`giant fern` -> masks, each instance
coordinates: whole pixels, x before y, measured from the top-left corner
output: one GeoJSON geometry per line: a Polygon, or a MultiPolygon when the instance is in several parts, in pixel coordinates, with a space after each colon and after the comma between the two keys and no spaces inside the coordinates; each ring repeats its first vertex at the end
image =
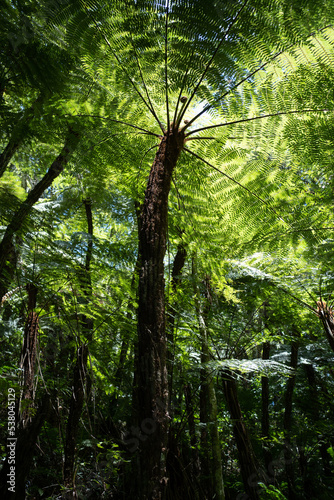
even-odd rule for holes
{"type": "Polygon", "coordinates": [[[73,173],[86,179],[107,169],[117,184],[129,183],[129,190],[136,206],[139,223],[139,254],[140,258],[138,324],[138,357],[135,370],[138,380],[135,418],[140,422],[150,418],[155,427],[155,439],[143,442],[140,457],[140,498],[158,498],[164,489],[165,463],[160,457],[166,453],[168,425],[164,288],[164,260],[168,226],[172,237],[182,232],[186,243],[209,240],[213,254],[220,247],[226,252],[242,251],[246,245],[277,241],[282,243],[303,237],[309,241],[323,230],[325,219],[312,207],[308,211],[302,203],[289,208],[282,199],[282,190],[294,199],[294,175],[298,170],[292,162],[293,154],[286,146],[288,141],[282,134],[295,121],[326,119],[329,104],[306,94],[303,99],[294,88],[295,77],[303,80],[303,71],[330,64],[333,56],[332,7],[330,2],[323,1],[294,3],[276,0],[249,0],[228,2],[179,0],[162,2],[150,0],[101,2],[94,0],[76,0],[72,2],[52,0],[41,2],[44,35],[57,54],[64,52],[80,59],[79,76],[71,86],[71,99],[66,95],[54,99],[48,117],[55,117],[61,128],[74,119],[82,124],[87,144],[78,154],[73,173]],[[86,165],[90,175],[83,174],[86,165]]]}

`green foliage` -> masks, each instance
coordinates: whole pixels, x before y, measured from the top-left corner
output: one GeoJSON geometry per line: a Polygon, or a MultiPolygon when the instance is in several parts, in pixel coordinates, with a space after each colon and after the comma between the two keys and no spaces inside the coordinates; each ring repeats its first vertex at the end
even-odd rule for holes
{"type": "Polygon", "coordinates": [[[6,440],[7,387],[22,390],[21,352],[28,315],[28,283],[37,285],[38,343],[34,385],[36,405],[46,391],[51,397],[52,409],[43,426],[28,481],[30,494],[40,498],[58,498],[62,493],[62,471],[77,349],[87,341],[89,354],[85,401],[77,436],[76,479],[80,498],[132,498],[130,464],[137,461],[127,442],[151,437],[135,419],[134,379],[137,338],[138,213],[154,158],[163,134],[172,122],[185,130],[186,142],[172,178],[168,218],[168,246],[165,262],[167,320],[174,325],[168,333],[168,355],[172,355],[171,370],[169,468],[171,497],[210,498],[203,479],[195,466],[204,453],[207,422],[203,421],[203,371],[212,381],[217,401],[217,423],[225,483],[232,499],[243,492],[234,425],[222,386],[226,371],[238,383],[238,400],[260,469],[268,467],[265,451],[271,451],[275,485],[261,482],[261,499],[286,499],[288,494],[284,451],[288,434],[294,452],[291,464],[299,498],[313,497],[326,500],[333,490],[333,357],[316,313],[319,296],[332,305],[334,252],[333,247],[333,65],[334,57],[333,2],[322,0],[219,1],[209,0],[156,2],[151,0],[101,2],[97,0],[42,0],[16,2],[4,1],[1,13],[0,86],[1,153],[12,151],[0,181],[1,236],[6,231],[20,203],[46,172],[61,150],[69,126],[80,133],[81,141],[61,174],[39,200],[14,237],[0,289],[4,297],[1,307],[0,348],[1,444],[6,440]],[[287,386],[294,379],[292,424],[288,432],[284,426],[287,386]],[[269,381],[269,435],[263,435],[263,380],[269,381]],[[175,286],[172,263],[181,244],[188,256],[175,286]],[[203,362],[203,338],[198,319],[198,307],[204,319],[209,362],[203,362]],[[295,371],[290,368],[291,343],[299,343],[299,362],[295,371]],[[89,229],[84,202],[91,200],[93,231],[89,229]],[[265,344],[270,344],[270,359],[262,359],[265,344]]]}
{"type": "Polygon", "coordinates": [[[273,499],[276,500],[286,500],[286,496],[285,496],[281,493],[279,489],[278,489],[272,485],[267,486],[263,483],[259,483],[259,484],[263,489],[263,493],[261,493],[261,497],[265,500],[273,499]]]}

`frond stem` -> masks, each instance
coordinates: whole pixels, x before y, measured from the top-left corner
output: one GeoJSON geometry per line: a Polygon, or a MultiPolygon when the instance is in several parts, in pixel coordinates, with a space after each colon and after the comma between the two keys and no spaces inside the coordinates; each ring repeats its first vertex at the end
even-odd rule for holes
{"type": "Polygon", "coordinates": [[[305,109],[303,110],[299,110],[283,111],[274,113],[270,113],[250,118],[244,118],[239,120],[235,120],[230,122],[222,123],[216,125],[212,125],[199,128],[189,132],[185,136],[186,138],[193,134],[201,131],[225,126],[235,124],[248,122],[265,118],[288,115],[293,114],[315,112],[323,112],[328,110],[326,109],[305,109]]]}
{"type": "Polygon", "coordinates": [[[178,108],[185,84],[186,79],[189,71],[191,67],[191,63],[194,53],[195,49],[194,47],[191,56],[189,60],[189,64],[185,72],[182,80],[182,84],[180,89],[178,98],[174,114],[174,118],[173,121],[175,129],[177,129],[179,125],[180,121],[178,115],[178,108]]]}
{"type": "Polygon", "coordinates": [[[216,140],[216,138],[214,137],[206,137],[202,136],[204,137],[190,137],[188,140],[188,141],[193,140],[216,140]]]}
{"type": "Polygon", "coordinates": [[[147,97],[151,112],[155,118],[159,125],[162,131],[164,131],[164,129],[155,111],[151,100],[148,91],[143,75],[138,56],[136,49],[133,42],[132,33],[131,35],[132,47],[133,47],[135,55],[136,62],[145,91],[147,97]]]}
{"type": "Polygon", "coordinates": [[[83,3],[85,9],[89,16],[92,20],[97,30],[99,31],[107,45],[110,51],[116,60],[122,70],[135,91],[141,99],[150,112],[158,123],[158,124],[164,134],[164,129],[161,123],[157,117],[154,111],[144,97],[134,82],[125,68],[116,52],[113,49],[106,35],[103,30],[99,25],[96,20],[87,9],[86,3],[83,3]]]}
{"type": "Polygon", "coordinates": [[[193,99],[206,74],[210,68],[213,61],[218,51],[226,39],[235,23],[236,23],[239,17],[249,1],[250,0],[245,0],[240,8],[232,20],[224,34],[224,35],[218,44],[212,56],[206,66],[201,76],[185,106],[179,118],[180,123],[189,105],[193,99]]]}
{"type": "Polygon", "coordinates": [[[111,134],[97,142],[92,145],[89,149],[90,150],[92,150],[96,147],[106,142],[110,139],[116,136],[123,135],[123,136],[132,135],[149,135],[145,132],[138,132],[135,131],[131,132],[122,132],[111,134]]]}
{"type": "Polygon", "coordinates": [[[207,161],[192,151],[185,147],[183,149],[201,161],[221,174],[246,191],[257,199],[262,203],[266,205],[271,212],[275,214],[276,217],[283,222],[286,223],[276,211],[270,206],[268,202],[267,202],[255,193],[245,186],[240,183],[240,182],[234,179],[230,176],[207,161]]]}
{"type": "Polygon", "coordinates": [[[111,121],[117,123],[123,124],[135,129],[140,130],[144,132],[148,135],[151,135],[161,139],[161,135],[155,133],[143,128],[129,123],[124,121],[119,120],[106,117],[102,117],[98,115],[85,114],[81,114],[81,113],[76,115],[66,114],[62,116],[81,117],[88,117],[95,118],[106,121],[111,121]]]}
{"type": "Polygon", "coordinates": [[[168,59],[168,28],[169,6],[169,0],[167,0],[166,8],[166,12],[165,33],[165,83],[166,101],[167,123],[167,130],[171,129],[170,128],[169,106],[168,91],[168,71],[167,67],[168,59]]]}
{"type": "MultiPolygon", "coordinates": [[[[221,101],[223,99],[229,94],[240,86],[253,76],[263,69],[271,63],[278,57],[288,50],[295,46],[298,42],[291,44],[287,47],[277,52],[267,61],[254,70],[222,95],[215,99],[215,102],[221,101]]],[[[189,121],[183,129],[183,131],[186,129],[196,120],[204,113],[213,107],[213,104],[208,104],[196,115],[189,121]]],[[[319,30],[320,33],[326,29],[332,27],[332,25],[328,25],[323,28],[319,30]]],[[[308,37],[314,36],[318,32],[313,32],[308,35],[308,37]]]]}

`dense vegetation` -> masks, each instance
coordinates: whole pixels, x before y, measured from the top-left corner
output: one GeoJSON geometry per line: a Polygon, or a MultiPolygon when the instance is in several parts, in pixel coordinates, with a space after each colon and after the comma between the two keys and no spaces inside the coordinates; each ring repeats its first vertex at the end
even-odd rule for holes
{"type": "Polygon", "coordinates": [[[250,499],[328,500],[334,498],[334,320],[331,300],[334,284],[333,196],[334,180],[334,3],[330,0],[107,0],[2,0],[0,43],[0,297],[1,499],[147,499],[243,500],[250,499]]]}

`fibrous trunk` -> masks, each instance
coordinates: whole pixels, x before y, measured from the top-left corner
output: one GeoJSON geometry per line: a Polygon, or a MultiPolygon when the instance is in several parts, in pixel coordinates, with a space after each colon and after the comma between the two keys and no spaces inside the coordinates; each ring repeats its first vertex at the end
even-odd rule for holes
{"type": "Polygon", "coordinates": [[[323,326],[327,339],[332,350],[334,351],[334,320],[332,308],[327,306],[326,302],[322,300],[317,301],[318,307],[317,312],[323,326]]]}
{"type": "MultiPolygon", "coordinates": [[[[318,385],[318,381],[316,375],[316,370],[312,364],[303,363],[303,368],[305,369],[309,385],[310,393],[310,401],[309,410],[312,417],[312,421],[316,422],[321,420],[320,407],[320,400],[321,388],[319,392],[318,385]]],[[[326,435],[321,436],[319,436],[319,440],[319,449],[322,460],[323,465],[324,475],[328,477],[333,476],[334,474],[331,468],[330,463],[331,457],[327,450],[331,449],[331,445],[330,441],[326,435]]]]}
{"type": "Polygon", "coordinates": [[[239,456],[240,470],[245,490],[248,496],[252,500],[257,500],[260,498],[259,493],[259,488],[258,484],[261,478],[258,470],[252,445],[244,422],[238,397],[237,384],[230,371],[226,370],[223,376],[223,382],[224,392],[227,404],[233,423],[233,431],[237,446],[239,456]]]}
{"type": "Polygon", "coordinates": [[[38,315],[34,310],[36,307],[37,292],[38,290],[35,284],[30,284],[27,286],[28,296],[28,317],[25,325],[23,346],[22,350],[20,366],[23,372],[23,388],[22,399],[30,401],[29,405],[26,405],[22,413],[21,418],[24,428],[29,418],[29,406],[33,406],[34,394],[34,387],[35,365],[37,345],[37,340],[39,325],[39,320],[38,315]]]}
{"type": "MultiPolygon", "coordinates": [[[[291,442],[291,433],[292,415],[293,393],[295,385],[295,374],[288,379],[285,396],[285,408],[283,425],[284,431],[284,440],[285,446],[284,453],[285,465],[288,487],[288,496],[289,500],[294,500],[296,493],[294,484],[295,484],[293,464],[293,456],[291,442]]],[[[298,360],[298,351],[299,347],[297,342],[293,342],[291,346],[291,368],[296,371],[298,360]]]]}
{"type": "Polygon", "coordinates": [[[66,488],[63,494],[63,498],[77,498],[75,483],[74,464],[75,466],[75,454],[79,425],[85,397],[85,393],[87,364],[88,348],[86,344],[83,344],[78,347],[77,351],[76,362],[73,373],[73,379],[72,394],[70,403],[69,414],[66,427],[65,456],[63,471],[64,479],[64,484],[66,488]]]}
{"type": "MultiPolygon", "coordinates": [[[[167,355],[167,364],[169,379],[169,388],[168,386],[169,394],[169,399],[171,404],[171,397],[173,385],[173,377],[174,355],[175,348],[174,335],[174,327],[175,321],[176,309],[173,303],[169,303],[167,310],[167,340],[168,344],[167,355]]],[[[177,290],[181,277],[181,273],[186,260],[187,252],[185,247],[181,244],[179,244],[177,252],[174,259],[172,273],[171,282],[171,286],[173,294],[175,294],[177,290]]]]}
{"type": "Polygon", "coordinates": [[[161,498],[167,482],[165,461],[167,444],[168,414],[168,384],[166,362],[166,337],[164,283],[164,259],[166,246],[168,199],[173,171],[183,146],[184,137],[182,132],[171,130],[166,132],[162,139],[150,172],[139,222],[139,256],[141,264],[139,273],[138,310],[138,354],[135,378],[137,386],[137,422],[143,434],[140,444],[139,462],[140,494],[141,499],[157,500],[161,498]]]}
{"type": "MultiPolygon", "coordinates": [[[[130,333],[129,328],[124,328],[120,335],[122,342],[116,370],[114,376],[115,385],[120,387],[122,383],[123,377],[123,373],[125,368],[128,351],[130,343],[130,333]]],[[[130,325],[134,312],[135,314],[135,307],[133,303],[133,299],[131,297],[128,303],[128,311],[126,315],[126,319],[130,325]]],[[[133,273],[130,287],[133,292],[136,286],[136,278],[138,274],[139,264],[139,259],[138,256],[133,273]]]]}
{"type": "MultiPolygon", "coordinates": [[[[35,367],[39,321],[38,315],[35,311],[36,306],[38,289],[35,284],[31,283],[27,285],[28,297],[28,314],[25,326],[23,344],[20,363],[20,367],[23,373],[23,383],[21,411],[20,418],[16,411],[16,421],[17,423],[14,434],[17,438],[11,438],[7,443],[11,445],[15,444],[15,491],[8,489],[9,485],[8,483],[9,473],[13,465],[13,459],[7,456],[0,474],[0,498],[8,500],[24,500],[25,496],[25,482],[30,469],[35,451],[35,447],[39,434],[50,409],[50,399],[47,393],[41,400],[39,406],[34,402],[34,389],[35,367]]],[[[18,399],[16,402],[18,409],[18,399]]]]}
{"type": "MultiPolygon", "coordinates": [[[[24,500],[26,497],[26,479],[32,464],[37,440],[43,425],[50,411],[51,405],[49,395],[45,394],[36,410],[35,414],[25,426],[17,429],[17,437],[15,451],[15,492],[9,489],[9,476],[12,465],[10,465],[11,461],[7,457],[0,473],[0,498],[3,500],[24,500]]],[[[12,444],[13,440],[7,443],[12,444]]]]}
{"type": "Polygon", "coordinates": [[[206,299],[203,309],[201,303],[199,290],[196,279],[196,266],[195,259],[193,259],[193,277],[196,313],[198,320],[199,330],[201,341],[201,378],[200,401],[200,420],[202,425],[201,440],[202,457],[201,461],[203,480],[203,487],[206,492],[207,498],[214,498],[218,500],[225,500],[225,495],[222,471],[221,449],[220,444],[217,417],[217,403],[212,372],[208,365],[211,359],[208,338],[207,324],[206,323],[212,300],[211,295],[210,279],[207,276],[204,281],[205,285],[205,295],[206,299]]]}
{"type": "MultiPolygon", "coordinates": [[[[275,478],[271,477],[272,471],[272,456],[271,452],[269,448],[270,434],[269,407],[269,379],[265,376],[261,376],[261,384],[262,390],[261,394],[262,398],[262,408],[261,431],[263,439],[263,451],[265,466],[268,482],[272,482],[275,478]]],[[[269,360],[270,350],[271,347],[269,342],[264,342],[262,349],[262,360],[269,360]]]]}
{"type": "MultiPolygon", "coordinates": [[[[81,314],[79,320],[82,336],[84,337],[77,348],[76,357],[76,361],[73,372],[73,381],[72,392],[66,430],[65,455],[63,471],[65,490],[63,494],[63,498],[77,498],[75,482],[75,462],[76,446],[79,426],[86,393],[87,375],[88,344],[92,339],[94,326],[92,318],[87,317],[85,314],[81,314]]],[[[91,282],[90,267],[93,249],[93,224],[90,198],[83,201],[85,207],[88,230],[88,239],[85,264],[79,273],[79,282],[83,297],[84,305],[88,308],[91,297],[91,282]]]]}

